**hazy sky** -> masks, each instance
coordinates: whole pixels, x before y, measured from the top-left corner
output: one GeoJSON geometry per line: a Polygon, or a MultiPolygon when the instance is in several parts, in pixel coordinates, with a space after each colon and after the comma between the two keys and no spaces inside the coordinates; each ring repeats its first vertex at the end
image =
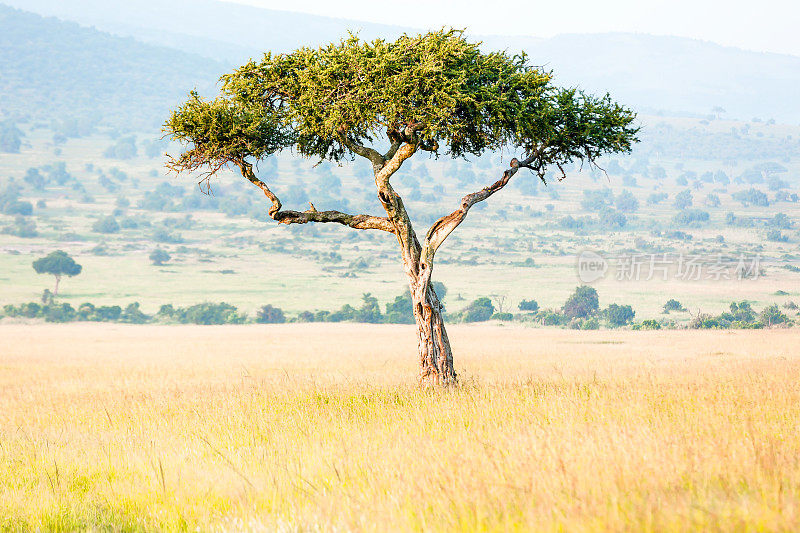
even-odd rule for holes
{"type": "Polygon", "coordinates": [[[691,37],[752,50],[786,53],[800,56],[800,0],[546,0],[462,0],[407,0],[392,3],[379,0],[293,0],[290,4],[283,0],[228,0],[262,7],[421,28],[444,26],[467,27],[476,34],[508,34],[546,37],[562,33],[625,31],[691,37]]]}

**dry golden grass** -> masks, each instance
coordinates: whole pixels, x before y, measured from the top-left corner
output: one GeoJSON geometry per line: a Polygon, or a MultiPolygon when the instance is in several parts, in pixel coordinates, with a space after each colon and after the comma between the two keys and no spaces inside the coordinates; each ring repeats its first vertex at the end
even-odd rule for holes
{"type": "Polygon", "coordinates": [[[490,327],[451,327],[462,386],[448,390],[420,390],[415,387],[414,332],[406,326],[325,325],[223,327],[86,325],[0,326],[0,529],[11,530],[427,530],[796,530],[800,525],[800,350],[796,331],[678,332],[581,332],[490,327]]]}

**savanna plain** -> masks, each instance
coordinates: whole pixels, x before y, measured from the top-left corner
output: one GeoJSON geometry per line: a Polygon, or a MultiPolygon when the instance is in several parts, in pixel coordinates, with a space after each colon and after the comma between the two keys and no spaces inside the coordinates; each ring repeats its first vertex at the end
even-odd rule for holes
{"type": "Polygon", "coordinates": [[[800,524],[800,387],[800,352],[794,329],[719,331],[575,331],[492,325],[450,327],[460,385],[431,391],[417,387],[414,326],[345,324],[226,326],[35,325],[3,324],[0,330],[0,530],[119,531],[511,530],[574,531],[796,530],[800,524]]]}

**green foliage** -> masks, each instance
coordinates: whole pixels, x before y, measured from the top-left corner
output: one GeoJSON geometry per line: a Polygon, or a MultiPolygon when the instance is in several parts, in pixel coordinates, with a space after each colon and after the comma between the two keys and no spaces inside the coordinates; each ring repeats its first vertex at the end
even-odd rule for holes
{"type": "Polygon", "coordinates": [[[688,209],[688,208],[680,211],[674,215],[673,220],[675,224],[682,225],[698,225],[709,221],[710,217],[709,212],[698,209],[688,209]]]}
{"type": "Polygon", "coordinates": [[[539,310],[539,305],[537,301],[532,299],[528,300],[522,299],[518,306],[519,310],[524,311],[528,311],[535,312],[539,310]]]}
{"type": "Polygon", "coordinates": [[[635,323],[632,327],[633,330],[660,330],[661,326],[659,322],[655,320],[651,319],[641,321],[643,322],[636,324],[635,323]]]}
{"type": "Polygon", "coordinates": [[[160,266],[169,261],[171,258],[170,254],[164,250],[160,248],[156,248],[149,256],[149,258],[152,262],[153,265],[160,266]]]}
{"type": "Polygon", "coordinates": [[[0,153],[19,153],[21,145],[21,140],[24,134],[13,122],[7,120],[5,121],[0,121],[0,153]]]}
{"type": "Polygon", "coordinates": [[[611,189],[606,188],[598,190],[584,190],[581,205],[582,209],[588,211],[599,212],[610,206],[613,200],[613,196],[611,189]]]}
{"type": "Polygon", "coordinates": [[[473,322],[486,321],[490,319],[494,313],[494,307],[490,299],[491,298],[483,297],[475,300],[465,307],[461,314],[461,317],[464,322],[473,322]]]}
{"type": "Polygon", "coordinates": [[[396,297],[394,301],[386,304],[385,307],[386,311],[384,317],[385,322],[389,323],[404,324],[413,324],[415,320],[413,313],[413,304],[410,293],[407,290],[401,295],[396,297]]]}
{"type": "Polygon", "coordinates": [[[116,219],[112,216],[108,216],[97,220],[93,223],[91,228],[93,232],[108,234],[118,233],[121,229],[119,224],[116,219]]]}
{"type": "Polygon", "coordinates": [[[603,310],[602,314],[611,327],[619,327],[624,326],[632,322],[635,316],[635,313],[630,305],[620,305],[613,303],[603,310]]]}
{"type": "Polygon", "coordinates": [[[617,210],[627,213],[632,213],[637,211],[639,207],[639,202],[635,196],[628,190],[623,190],[615,199],[615,205],[617,210]]]}
{"type": "Polygon", "coordinates": [[[599,311],[599,301],[597,291],[592,287],[584,285],[576,288],[573,294],[567,299],[562,308],[563,313],[568,319],[577,318],[585,318],[593,315],[599,311]]]}
{"type": "Polygon", "coordinates": [[[236,324],[240,324],[245,322],[247,316],[239,314],[236,307],[226,303],[211,303],[208,302],[194,305],[187,308],[176,308],[170,317],[181,323],[189,323],[203,325],[236,324]]]}
{"type": "Polygon", "coordinates": [[[504,312],[500,313],[494,313],[491,317],[492,320],[505,321],[511,321],[514,319],[514,315],[512,313],[508,312],[504,312]]]}
{"type": "Polygon", "coordinates": [[[74,259],[68,254],[61,250],[57,250],[45,256],[34,261],[32,265],[37,274],[50,274],[58,277],[63,276],[73,277],[81,273],[82,269],[81,265],[76,263],[74,259]]]}
{"type": "Polygon", "coordinates": [[[138,152],[136,144],[136,140],[134,136],[127,136],[119,139],[105,150],[103,156],[107,158],[127,160],[136,157],[138,152]]]}
{"type": "Polygon", "coordinates": [[[135,324],[143,324],[149,322],[150,317],[142,312],[140,309],[140,305],[137,301],[128,305],[122,312],[119,318],[120,322],[135,324]]]}
{"type": "Polygon", "coordinates": [[[548,326],[551,325],[565,325],[570,323],[570,319],[562,313],[555,310],[545,309],[536,313],[535,318],[540,324],[548,326]]]}
{"type": "Polygon", "coordinates": [[[381,323],[383,320],[381,313],[379,304],[377,299],[369,293],[362,294],[362,305],[354,314],[354,320],[358,322],[369,323],[381,323]]]}
{"type": "Polygon", "coordinates": [[[603,229],[613,231],[620,230],[627,225],[627,217],[622,213],[610,208],[606,208],[601,211],[599,219],[600,225],[603,229]]]}
{"type": "Polygon", "coordinates": [[[733,198],[738,201],[744,206],[754,205],[755,206],[767,207],[769,204],[769,199],[765,193],[755,188],[751,188],[744,191],[740,191],[732,195],[733,198]]]}
{"type": "Polygon", "coordinates": [[[673,207],[677,209],[682,210],[692,206],[693,202],[691,190],[686,189],[676,194],[676,195],[673,201],[673,207]]]}
{"type": "Polygon", "coordinates": [[[769,327],[770,326],[787,324],[786,325],[792,324],[793,321],[786,316],[780,309],[777,304],[773,304],[763,309],[759,316],[759,322],[765,326],[769,327]]]}
{"type": "Polygon", "coordinates": [[[547,168],[577,159],[592,161],[604,153],[629,151],[638,131],[632,124],[635,115],[606,96],[597,98],[572,89],[561,89],[551,85],[551,74],[529,64],[526,56],[481,52],[477,44],[468,42],[460,31],[446,30],[415,36],[404,35],[392,42],[379,39],[367,43],[354,36],[318,49],[302,48],[290,54],[266,54],[261,61],[252,61],[222,78],[222,96],[208,102],[195,94],[169,118],[164,128],[172,137],[189,145],[187,150],[171,161],[177,171],[204,168],[213,173],[229,162],[237,164],[248,158],[260,159],[283,148],[294,147],[303,155],[338,161],[350,155],[347,142],[366,143],[391,131],[390,138],[402,138],[408,125],[424,141],[444,147],[454,158],[514,145],[535,156],[531,167],[543,175],[547,168]]]}
{"type": "Polygon", "coordinates": [[[267,323],[271,324],[278,323],[282,323],[286,322],[286,317],[281,309],[268,304],[261,307],[256,313],[255,322],[260,323],[267,323]]]}
{"type": "Polygon", "coordinates": [[[669,299],[663,306],[663,314],[667,314],[672,311],[681,312],[685,312],[686,310],[682,304],[678,301],[674,299],[669,299]]]}

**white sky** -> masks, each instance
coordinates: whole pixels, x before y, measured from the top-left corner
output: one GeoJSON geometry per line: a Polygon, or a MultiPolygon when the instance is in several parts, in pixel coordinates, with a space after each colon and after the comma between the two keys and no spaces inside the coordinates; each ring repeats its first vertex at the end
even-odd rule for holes
{"type": "Polygon", "coordinates": [[[634,32],[691,37],[752,50],[787,53],[800,56],[800,0],[493,0],[404,0],[400,2],[389,2],[378,0],[293,0],[290,4],[283,0],[227,0],[260,7],[420,28],[437,28],[441,26],[466,27],[474,34],[498,34],[546,37],[563,33],[593,33],[615,31],[634,32]]]}

